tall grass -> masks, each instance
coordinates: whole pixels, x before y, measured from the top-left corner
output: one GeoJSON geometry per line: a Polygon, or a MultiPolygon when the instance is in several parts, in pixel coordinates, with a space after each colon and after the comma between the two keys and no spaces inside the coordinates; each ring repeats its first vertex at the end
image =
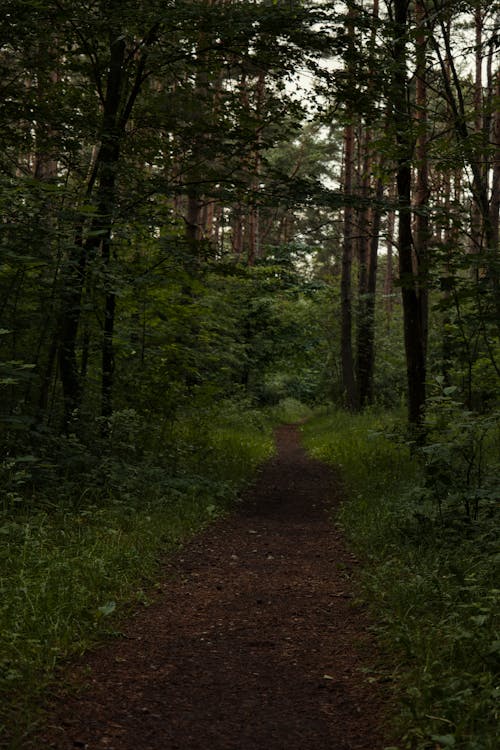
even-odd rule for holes
{"type": "Polygon", "coordinates": [[[119,627],[119,617],[131,603],[145,598],[160,574],[159,559],[228,508],[243,485],[251,479],[260,463],[272,454],[273,444],[270,424],[260,414],[232,406],[226,410],[187,417],[169,428],[163,453],[150,445],[149,453],[137,450],[129,424],[138,432],[135,415],[127,415],[128,450],[140,454],[134,463],[126,451],[101,458],[105,466],[94,466],[93,476],[80,476],[80,483],[71,482],[69,491],[62,480],[59,497],[53,484],[51,497],[38,498],[38,505],[5,508],[0,518],[0,745],[12,748],[20,747],[37,720],[37,707],[57,665],[68,656],[81,652],[98,639],[119,627]]]}
{"type": "Polygon", "coordinates": [[[313,409],[294,398],[288,397],[279,401],[279,403],[269,409],[269,415],[274,423],[283,424],[288,424],[301,422],[311,417],[313,413],[313,409]]]}
{"type": "Polygon", "coordinates": [[[439,510],[425,500],[423,468],[410,453],[406,445],[389,438],[397,429],[398,419],[387,415],[334,413],[311,420],[303,429],[307,447],[314,456],[339,467],[346,488],[346,498],[339,519],[365,563],[363,578],[364,589],[372,606],[388,664],[380,677],[391,681],[400,710],[397,728],[401,741],[397,747],[414,750],[438,750],[443,747],[461,750],[498,750],[500,687],[500,608],[498,520],[490,508],[477,522],[455,516],[443,517],[439,510]]]}

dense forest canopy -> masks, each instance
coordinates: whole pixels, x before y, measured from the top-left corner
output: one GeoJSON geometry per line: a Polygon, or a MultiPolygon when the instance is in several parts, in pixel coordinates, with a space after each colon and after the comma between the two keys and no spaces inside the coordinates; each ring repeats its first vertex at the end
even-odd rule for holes
{"type": "Polygon", "coordinates": [[[429,385],[455,390],[463,406],[480,412],[497,404],[500,369],[499,326],[500,303],[498,233],[500,179],[498,155],[499,131],[498,4],[480,1],[453,3],[434,0],[308,3],[184,2],[33,2],[5,1],[1,25],[1,276],[2,436],[6,482],[24,455],[37,463],[47,441],[72,433],[85,442],[107,437],[113,415],[131,409],[143,418],[172,421],[185,409],[237,395],[265,405],[290,395],[310,403],[331,399],[355,411],[374,403],[397,406],[406,397],[410,423],[421,431],[429,385]]]}

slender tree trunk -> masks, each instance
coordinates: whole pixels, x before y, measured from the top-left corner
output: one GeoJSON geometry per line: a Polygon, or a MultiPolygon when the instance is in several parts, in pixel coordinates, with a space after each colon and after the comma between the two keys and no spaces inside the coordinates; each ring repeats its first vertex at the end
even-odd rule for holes
{"type": "MultiPolygon", "coordinates": [[[[35,129],[35,143],[34,166],[33,170],[35,179],[47,182],[57,177],[57,160],[53,148],[48,145],[54,142],[56,132],[52,124],[37,122],[35,129]]],[[[57,58],[50,44],[57,44],[56,40],[43,39],[39,41],[38,46],[39,65],[36,78],[36,93],[39,104],[43,106],[46,101],[50,101],[55,86],[58,82],[60,77],[57,68],[57,58]]]]}
{"type": "Polygon", "coordinates": [[[369,285],[369,272],[372,238],[372,228],[370,224],[371,212],[368,206],[368,202],[370,191],[370,175],[372,170],[371,155],[371,131],[367,125],[360,131],[359,142],[359,148],[362,153],[360,178],[362,205],[358,212],[358,284],[357,317],[356,362],[357,406],[362,409],[370,400],[369,396],[371,376],[371,357],[373,353],[373,344],[370,340],[372,332],[370,316],[371,308],[369,285]]]}
{"type": "MultiPolygon", "coordinates": [[[[347,407],[351,410],[357,409],[357,399],[352,338],[352,268],[354,248],[354,226],[353,189],[355,165],[355,131],[352,107],[348,104],[346,114],[346,123],[344,129],[344,193],[346,200],[344,208],[341,284],[341,365],[343,389],[347,407]]],[[[347,27],[351,48],[354,46],[354,9],[349,5],[347,27]]]]}
{"type": "Polygon", "coordinates": [[[261,153],[260,148],[262,140],[261,133],[261,128],[262,114],[265,96],[265,73],[262,69],[258,75],[256,86],[255,111],[255,115],[258,129],[256,137],[256,142],[253,157],[252,171],[251,190],[253,197],[249,208],[248,225],[249,229],[248,236],[248,264],[253,265],[260,254],[261,235],[260,222],[260,211],[258,198],[261,175],[261,153]]]}
{"type": "MultiPolygon", "coordinates": [[[[483,65],[482,43],[483,31],[483,14],[480,0],[476,0],[474,12],[475,44],[475,66],[474,89],[474,129],[477,134],[481,133],[483,129],[483,75],[482,71],[483,65]]],[[[482,252],[483,244],[483,225],[480,207],[477,202],[473,202],[471,209],[471,221],[470,250],[473,254],[482,252]]]]}
{"type": "MultiPolygon", "coordinates": [[[[498,317],[500,320],[500,274],[498,268],[498,256],[495,246],[495,238],[496,230],[491,223],[489,174],[485,168],[485,156],[490,146],[482,136],[482,144],[475,133],[472,139],[468,124],[465,99],[463,87],[454,59],[450,31],[446,26],[444,20],[439,20],[446,56],[445,60],[439,44],[434,40],[434,50],[440,65],[444,90],[450,109],[456,136],[461,145],[466,160],[472,173],[471,187],[473,199],[479,212],[485,248],[485,267],[486,275],[491,287],[493,302],[498,317]]],[[[439,11],[437,0],[433,0],[434,10],[439,11]]],[[[482,17],[476,14],[476,24],[480,23],[482,17]]]]}
{"type": "Polygon", "coordinates": [[[413,251],[411,189],[413,146],[411,132],[411,116],[409,102],[409,88],[407,78],[407,55],[406,50],[408,27],[408,0],[394,0],[395,32],[394,44],[393,109],[398,151],[397,177],[396,181],[398,198],[398,242],[400,281],[402,289],[405,349],[406,355],[408,391],[408,416],[410,424],[419,427],[422,421],[426,395],[425,383],[426,377],[426,362],[424,340],[422,328],[422,312],[418,292],[418,282],[414,274],[412,257],[413,251]]]}
{"type": "MultiPolygon", "coordinates": [[[[375,348],[375,298],[378,255],[378,243],[381,217],[380,202],[383,189],[382,180],[378,180],[375,187],[375,204],[370,206],[368,201],[373,197],[372,184],[372,174],[374,170],[374,162],[372,142],[373,138],[370,114],[363,125],[361,123],[358,145],[360,156],[359,162],[362,205],[358,212],[358,248],[357,346],[356,363],[357,407],[362,409],[373,400],[373,379],[375,348]]],[[[368,44],[369,73],[368,90],[371,96],[375,96],[374,87],[374,73],[372,66],[376,48],[376,24],[379,13],[379,0],[374,0],[372,7],[373,23],[371,35],[368,44]]]]}
{"type": "Polygon", "coordinates": [[[77,336],[80,319],[80,305],[85,276],[87,258],[84,248],[78,237],[68,261],[61,296],[61,311],[58,329],[56,334],[58,341],[58,361],[64,401],[64,424],[68,425],[72,418],[73,413],[79,408],[81,395],[81,383],[78,375],[76,351],[77,336]]]}
{"type": "Polygon", "coordinates": [[[349,409],[354,410],[357,404],[352,339],[352,271],[354,240],[354,210],[351,203],[353,196],[354,148],[354,127],[351,121],[345,125],[344,136],[344,193],[347,200],[344,210],[341,285],[341,354],[342,378],[346,403],[349,409]]]}
{"type": "MultiPolygon", "coordinates": [[[[496,333],[500,336],[500,67],[496,68],[495,74],[491,74],[490,91],[488,109],[492,112],[488,129],[489,139],[491,149],[488,167],[488,172],[491,176],[490,201],[486,227],[487,252],[489,264],[489,275],[493,289],[494,301],[494,309],[496,313],[496,333]]],[[[494,357],[490,341],[487,334],[484,334],[490,358],[498,375],[499,366],[494,357]]]]}
{"type": "Polygon", "coordinates": [[[142,42],[140,55],[126,57],[126,41],[121,29],[112,24],[109,30],[109,62],[104,100],[100,143],[94,163],[89,175],[86,193],[87,203],[95,195],[96,213],[84,240],[85,228],[84,221],[76,228],[74,245],[67,264],[61,297],[61,312],[58,331],[59,345],[59,364],[64,400],[64,425],[67,426],[75,409],[79,409],[82,393],[82,386],[77,367],[76,347],[81,315],[81,301],[88,263],[101,249],[104,267],[105,305],[105,319],[103,337],[102,406],[105,416],[110,414],[113,373],[113,327],[115,304],[109,272],[111,237],[116,201],[116,184],[122,141],[137,98],[145,79],[145,71],[149,50],[158,33],[158,24],[154,24],[142,42]],[[134,75],[129,75],[132,64],[135,68],[134,75]]]}
{"type": "Polygon", "coordinates": [[[445,382],[448,386],[451,382],[450,375],[450,365],[452,361],[453,351],[452,341],[450,335],[450,329],[451,319],[448,310],[451,302],[451,298],[453,281],[453,273],[450,262],[452,253],[452,244],[455,238],[452,226],[453,224],[451,214],[451,190],[452,175],[450,171],[443,174],[443,182],[440,186],[440,191],[443,195],[445,222],[440,228],[440,234],[439,241],[443,243],[445,250],[446,261],[445,266],[445,277],[442,284],[443,297],[447,300],[447,306],[443,317],[442,334],[442,374],[445,382]]]}
{"type": "Polygon", "coordinates": [[[363,303],[363,312],[358,324],[358,383],[359,403],[360,409],[373,402],[373,380],[375,364],[375,317],[379,238],[382,212],[381,204],[384,188],[382,179],[378,178],[375,193],[375,204],[370,213],[370,226],[371,232],[367,262],[367,275],[363,303]]]}
{"type": "Polygon", "coordinates": [[[244,235],[243,220],[243,210],[241,204],[238,204],[233,208],[231,225],[232,231],[231,239],[232,245],[232,250],[237,259],[241,261],[243,250],[243,239],[244,235]]]}
{"type": "MultiPolygon", "coordinates": [[[[64,285],[59,333],[59,366],[64,398],[64,421],[66,426],[71,419],[73,412],[81,406],[82,386],[78,371],[76,349],[81,313],[81,300],[86,274],[88,260],[94,257],[102,246],[106,278],[110,257],[109,250],[115,198],[116,171],[120,155],[120,146],[123,135],[123,125],[118,122],[122,91],[125,50],[125,41],[110,32],[110,46],[111,54],[103,116],[102,138],[94,172],[98,179],[98,186],[96,198],[96,217],[92,222],[87,241],[82,240],[83,228],[78,229],[73,252],[68,264],[64,285]]],[[[107,414],[110,409],[110,378],[112,374],[108,319],[107,328],[105,323],[103,346],[103,406],[107,414]]],[[[88,196],[92,190],[92,184],[87,191],[88,196]]]]}
{"type": "Polygon", "coordinates": [[[494,78],[495,82],[493,89],[493,103],[496,102],[496,107],[494,107],[494,114],[492,120],[491,136],[492,150],[492,177],[490,207],[489,223],[491,227],[491,245],[492,253],[498,261],[500,249],[499,244],[500,190],[500,68],[497,68],[494,78]]]}
{"type": "Polygon", "coordinates": [[[428,312],[429,224],[429,216],[428,209],[430,189],[429,182],[428,148],[427,139],[427,66],[426,54],[427,48],[427,36],[425,26],[425,13],[421,0],[416,0],[415,7],[417,27],[416,46],[416,93],[415,97],[416,111],[415,115],[417,136],[416,145],[417,174],[415,196],[415,235],[414,239],[418,280],[418,291],[421,320],[422,343],[425,353],[427,350],[428,328],[428,312]]]}
{"type": "MultiPolygon", "coordinates": [[[[115,369],[114,364],[114,328],[116,304],[116,294],[112,291],[109,277],[106,281],[106,286],[102,351],[102,369],[101,392],[101,415],[104,417],[110,417],[113,411],[113,403],[112,398],[113,394],[114,374],[115,369]]],[[[107,435],[107,426],[104,431],[107,435]]]]}
{"type": "Polygon", "coordinates": [[[197,245],[202,236],[203,202],[194,187],[188,188],[187,197],[186,228],[186,237],[188,244],[191,248],[193,255],[197,255],[197,245]]]}
{"type": "MultiPolygon", "coordinates": [[[[394,303],[394,259],[395,233],[395,212],[393,208],[388,209],[386,221],[386,246],[387,254],[384,283],[384,292],[386,319],[387,331],[391,327],[394,303]]],[[[389,199],[392,203],[393,197],[394,187],[390,186],[389,199]]]]}

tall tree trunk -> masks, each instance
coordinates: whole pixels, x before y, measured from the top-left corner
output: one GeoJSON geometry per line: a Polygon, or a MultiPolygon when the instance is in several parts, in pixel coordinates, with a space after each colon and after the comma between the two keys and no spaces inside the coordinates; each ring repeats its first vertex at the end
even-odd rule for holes
{"type": "Polygon", "coordinates": [[[378,256],[379,238],[382,212],[381,203],[383,196],[383,182],[380,177],[377,181],[375,196],[375,203],[370,213],[370,227],[371,233],[369,245],[369,254],[367,260],[367,270],[366,287],[363,295],[362,312],[358,324],[358,348],[357,363],[359,404],[360,408],[373,403],[373,380],[375,364],[375,320],[378,256]]]}
{"type": "Polygon", "coordinates": [[[493,91],[493,103],[496,102],[494,106],[491,131],[492,155],[492,177],[490,207],[489,223],[491,227],[491,249],[498,262],[500,252],[499,243],[499,237],[500,195],[500,67],[495,71],[493,91]]]}
{"type": "MultiPolygon", "coordinates": [[[[491,176],[490,201],[486,230],[487,252],[491,270],[489,274],[493,289],[494,297],[494,312],[496,319],[496,334],[500,336],[500,181],[500,66],[494,71],[489,70],[488,95],[488,110],[491,114],[489,120],[487,131],[491,149],[487,167],[487,177],[491,176]]],[[[484,327],[483,330],[484,336],[490,359],[497,373],[500,374],[500,366],[495,358],[489,337],[484,327]]],[[[491,49],[489,61],[491,66],[493,49],[491,49]]]]}
{"type": "MultiPolygon", "coordinates": [[[[361,409],[373,401],[373,379],[375,348],[375,300],[378,251],[378,244],[381,216],[380,204],[383,188],[382,179],[377,180],[375,188],[375,203],[369,204],[370,198],[373,198],[372,183],[372,175],[374,171],[374,160],[372,143],[373,137],[370,114],[368,114],[365,123],[361,125],[358,146],[360,154],[360,181],[362,205],[358,212],[359,223],[358,228],[359,242],[358,265],[357,337],[356,367],[357,405],[361,409]]],[[[379,13],[379,0],[374,0],[372,7],[373,23],[368,46],[369,73],[368,90],[374,97],[374,77],[373,62],[376,51],[376,24],[379,13]]]]}
{"type": "Polygon", "coordinates": [[[201,240],[202,234],[203,206],[203,201],[194,186],[188,187],[187,198],[186,225],[186,238],[188,245],[191,249],[193,256],[197,255],[197,243],[201,240]]]}
{"type": "Polygon", "coordinates": [[[265,74],[264,70],[260,70],[258,74],[256,86],[255,109],[255,115],[257,127],[256,140],[253,157],[251,186],[252,200],[249,207],[248,226],[248,264],[253,265],[260,254],[261,235],[260,220],[260,212],[258,195],[261,176],[261,152],[260,147],[262,142],[261,129],[262,117],[265,95],[265,74]]]}
{"type": "MultiPolygon", "coordinates": [[[[474,12],[475,48],[474,103],[474,130],[479,135],[483,129],[483,75],[482,71],[483,67],[482,41],[483,33],[483,12],[481,6],[481,0],[476,0],[474,12]]],[[[481,212],[480,207],[477,202],[473,202],[471,208],[471,218],[470,251],[473,253],[481,253],[483,248],[483,223],[481,219],[481,212]]]]}
{"type": "MultiPolygon", "coordinates": [[[[346,123],[344,129],[344,190],[345,200],[343,223],[342,267],[341,278],[341,363],[342,381],[346,406],[351,410],[355,410],[357,406],[357,401],[352,336],[352,269],[354,246],[354,226],[353,189],[355,162],[355,140],[354,115],[352,106],[348,104],[346,110],[346,123]]],[[[347,27],[351,48],[354,44],[354,9],[349,5],[347,27]]],[[[350,73],[348,64],[347,73],[350,73]]]]}
{"type": "MultiPolygon", "coordinates": [[[[106,289],[105,296],[104,319],[102,349],[102,369],[101,392],[101,416],[109,418],[113,411],[113,395],[114,373],[115,369],[114,364],[114,330],[116,303],[116,296],[112,289],[112,286],[108,275],[105,284],[106,289]]],[[[107,434],[108,429],[107,424],[104,428],[104,433],[107,434]]]]}
{"type": "Polygon", "coordinates": [[[61,312],[58,329],[59,347],[59,364],[64,400],[64,425],[68,424],[75,409],[79,409],[82,393],[82,385],[78,373],[76,352],[78,331],[81,317],[81,301],[88,263],[101,249],[104,266],[105,288],[105,319],[103,339],[102,408],[105,415],[110,414],[113,373],[112,336],[115,304],[109,274],[111,235],[116,202],[116,184],[122,141],[137,98],[145,79],[145,70],[150,48],[157,36],[158,24],[152,26],[143,40],[140,55],[126,57],[126,44],[124,36],[114,23],[109,30],[109,62],[104,100],[100,143],[88,180],[86,194],[87,203],[95,196],[96,213],[84,240],[85,228],[84,219],[76,229],[74,245],[67,264],[61,297],[61,312]],[[134,75],[130,76],[130,65],[135,67],[134,75]]]}
{"type": "Polygon", "coordinates": [[[354,210],[352,205],[353,191],[354,156],[354,126],[352,121],[346,124],[344,132],[344,193],[347,201],[344,209],[341,285],[341,356],[342,378],[346,404],[349,409],[355,410],[357,403],[352,338],[352,271],[354,240],[354,210]]]}
{"type": "Polygon", "coordinates": [[[421,320],[422,343],[425,353],[427,350],[428,328],[428,312],[429,226],[429,216],[428,209],[430,188],[429,187],[429,174],[427,132],[427,62],[426,58],[427,44],[427,36],[425,26],[425,13],[421,0],[416,0],[415,7],[417,28],[416,43],[416,91],[415,98],[416,112],[415,116],[417,137],[416,146],[417,173],[415,195],[415,234],[414,238],[418,284],[418,291],[421,320]]]}
{"type": "Polygon", "coordinates": [[[406,49],[408,29],[408,0],[394,0],[394,12],[395,16],[393,53],[394,57],[393,96],[393,113],[398,150],[397,172],[398,218],[398,246],[400,279],[402,295],[408,392],[408,416],[410,424],[419,427],[422,421],[426,395],[425,383],[426,377],[426,361],[424,340],[422,328],[422,313],[418,290],[418,279],[415,278],[412,259],[413,250],[411,188],[413,148],[411,129],[411,116],[409,102],[409,88],[407,78],[407,54],[406,49]]]}
{"type": "MultiPolygon", "coordinates": [[[[491,223],[490,188],[488,171],[485,167],[486,156],[490,145],[484,137],[484,129],[482,139],[475,133],[473,138],[468,124],[464,89],[454,60],[450,30],[438,15],[446,56],[446,60],[443,56],[440,45],[431,35],[428,39],[433,40],[433,47],[440,65],[445,95],[449,105],[456,136],[461,145],[463,153],[472,173],[471,189],[473,198],[479,212],[485,248],[485,265],[486,277],[489,281],[497,316],[500,320],[500,275],[498,267],[498,254],[495,244],[496,229],[491,223]]],[[[433,0],[434,10],[439,11],[437,0],[433,0]]],[[[481,21],[482,16],[476,15],[476,24],[481,21]]]]}
{"type": "Polygon", "coordinates": [[[241,261],[243,250],[243,239],[244,235],[243,218],[243,209],[240,203],[233,207],[231,224],[232,235],[231,233],[232,250],[237,259],[241,261]]]}
{"type": "Polygon", "coordinates": [[[372,230],[370,224],[371,212],[368,205],[370,190],[370,177],[372,169],[371,158],[371,140],[372,136],[369,126],[365,125],[361,130],[358,140],[359,148],[362,153],[360,181],[362,205],[358,212],[358,283],[357,316],[356,365],[357,399],[357,406],[362,409],[369,401],[371,358],[373,346],[370,340],[372,330],[370,318],[369,265],[370,265],[372,230]]]}
{"type": "MultiPolygon", "coordinates": [[[[451,319],[448,310],[451,305],[453,278],[453,272],[451,266],[452,247],[457,233],[453,229],[453,220],[451,215],[452,185],[452,174],[449,169],[443,175],[443,180],[439,187],[443,197],[443,206],[445,221],[441,223],[438,232],[438,241],[444,245],[446,259],[445,264],[445,276],[442,282],[442,292],[447,304],[442,323],[442,375],[447,386],[451,383],[450,370],[453,354],[453,347],[450,332],[451,319]]],[[[455,192],[458,187],[455,183],[455,192]]]]}
{"type": "MultiPolygon", "coordinates": [[[[386,223],[386,250],[387,254],[384,283],[384,293],[387,331],[391,328],[394,304],[394,258],[395,236],[395,211],[391,206],[387,212],[386,223]]],[[[389,200],[391,204],[394,199],[394,186],[389,186],[389,200]]]]}
{"type": "MultiPolygon", "coordinates": [[[[64,398],[64,420],[66,425],[71,420],[73,412],[80,407],[82,391],[77,365],[76,346],[81,313],[81,300],[86,274],[87,263],[102,247],[106,278],[110,257],[110,241],[115,199],[116,175],[125,123],[118,122],[122,92],[125,51],[125,40],[110,31],[110,61],[104,106],[101,142],[93,174],[86,193],[90,197],[96,174],[98,182],[96,198],[96,214],[86,240],[82,239],[83,227],[78,228],[72,255],[69,260],[64,284],[59,334],[59,365],[64,398]]],[[[104,412],[109,413],[110,408],[112,369],[110,364],[112,357],[109,324],[108,318],[107,329],[105,324],[103,346],[103,380],[102,387],[104,412]]]]}

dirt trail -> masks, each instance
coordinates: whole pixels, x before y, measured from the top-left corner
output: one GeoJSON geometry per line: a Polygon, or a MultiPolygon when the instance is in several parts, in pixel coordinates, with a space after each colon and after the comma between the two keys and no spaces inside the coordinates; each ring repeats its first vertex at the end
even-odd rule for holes
{"type": "Polygon", "coordinates": [[[381,729],[384,701],[376,686],[368,682],[361,671],[373,658],[373,645],[364,611],[354,604],[348,578],[356,562],[323,510],[336,502],[336,483],[333,471],[304,455],[296,427],[284,426],[277,431],[278,454],[265,467],[233,517],[219,521],[185,547],[170,564],[162,592],[154,604],[138,612],[127,624],[126,637],[86,655],[83,665],[75,667],[75,682],[85,681],[89,685],[57,703],[47,731],[36,747],[130,750],[382,750],[381,729]]]}

